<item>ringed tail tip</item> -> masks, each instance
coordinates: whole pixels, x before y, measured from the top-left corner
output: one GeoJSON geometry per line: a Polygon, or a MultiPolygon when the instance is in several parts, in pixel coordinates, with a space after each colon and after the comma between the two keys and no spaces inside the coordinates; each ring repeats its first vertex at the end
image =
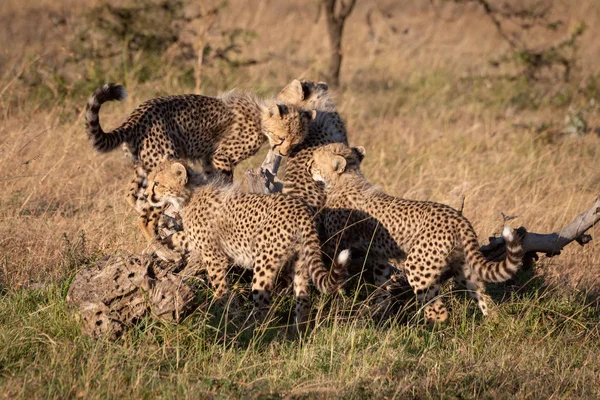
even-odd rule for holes
{"type": "Polygon", "coordinates": [[[102,91],[108,94],[108,100],[117,100],[121,101],[127,98],[127,92],[124,86],[113,83],[107,83],[102,87],[102,91]]]}
{"type": "Polygon", "coordinates": [[[342,251],[341,251],[338,256],[337,258],[337,262],[340,266],[344,266],[348,264],[350,260],[351,256],[351,254],[350,249],[346,249],[342,251]]]}
{"type": "Polygon", "coordinates": [[[503,230],[502,235],[506,242],[507,241],[511,241],[511,243],[514,239],[513,229],[509,226],[508,225],[503,228],[503,230]]]}

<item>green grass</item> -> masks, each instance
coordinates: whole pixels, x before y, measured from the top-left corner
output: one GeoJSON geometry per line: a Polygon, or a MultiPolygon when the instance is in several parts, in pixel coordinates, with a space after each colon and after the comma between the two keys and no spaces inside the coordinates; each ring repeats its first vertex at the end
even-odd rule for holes
{"type": "Polygon", "coordinates": [[[116,342],[90,339],[81,333],[75,316],[65,302],[66,284],[55,284],[43,290],[8,291],[0,300],[0,390],[6,397],[91,398],[152,398],[159,397],[274,398],[283,395],[293,398],[325,397],[338,398],[393,398],[548,397],[595,398],[600,396],[600,370],[599,313],[576,296],[540,289],[532,283],[497,306],[496,316],[484,321],[469,297],[454,293],[446,299],[452,310],[449,323],[432,329],[424,326],[410,310],[407,317],[376,324],[368,317],[339,318],[341,303],[334,301],[319,325],[302,341],[285,334],[284,328],[271,328],[267,334],[239,335],[232,331],[225,339],[219,317],[207,318],[199,310],[178,327],[146,319],[116,342]]]}

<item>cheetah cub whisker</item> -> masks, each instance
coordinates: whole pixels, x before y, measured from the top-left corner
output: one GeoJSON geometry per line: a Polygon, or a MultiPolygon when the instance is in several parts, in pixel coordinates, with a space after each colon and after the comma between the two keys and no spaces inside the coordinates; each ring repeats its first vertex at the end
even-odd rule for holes
{"type": "Polygon", "coordinates": [[[365,153],[362,147],[352,148],[337,142],[317,149],[307,167],[315,181],[322,181],[327,194],[323,217],[327,236],[344,248],[358,248],[366,252],[376,275],[382,275],[389,279],[388,260],[402,266],[419,302],[424,303],[427,322],[445,321],[448,315],[446,308],[438,296],[440,283],[445,271],[450,270],[458,282],[467,288],[485,316],[488,312],[483,282],[502,282],[510,279],[522,264],[524,228],[513,230],[507,226],[502,230],[506,246],[506,259],[499,262],[488,261],[479,250],[477,236],[470,222],[459,212],[449,206],[435,202],[410,200],[391,196],[373,187],[363,175],[359,167],[365,153]]]}
{"type": "Polygon", "coordinates": [[[252,293],[256,313],[259,321],[264,317],[270,306],[270,298],[278,276],[287,263],[293,282],[293,287],[296,300],[296,324],[306,323],[310,307],[308,287],[310,278],[321,293],[332,293],[338,290],[344,282],[350,257],[349,251],[342,251],[330,270],[323,263],[318,234],[311,211],[302,200],[281,194],[270,195],[239,192],[229,184],[218,178],[206,180],[200,177],[188,166],[180,162],[167,161],[150,174],[147,195],[149,202],[157,207],[172,204],[181,213],[184,230],[176,233],[168,239],[170,245],[190,252],[190,260],[204,264],[217,298],[225,296],[229,290],[226,273],[230,265],[234,264],[253,270],[252,293]]]}

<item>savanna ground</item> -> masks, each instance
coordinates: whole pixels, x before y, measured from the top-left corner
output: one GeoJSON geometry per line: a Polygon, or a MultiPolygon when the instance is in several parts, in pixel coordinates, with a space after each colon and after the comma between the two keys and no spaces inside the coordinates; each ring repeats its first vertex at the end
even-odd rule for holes
{"type": "MultiPolygon", "coordinates": [[[[0,201],[0,394],[7,398],[120,398],[189,397],[472,398],[600,398],[600,310],[596,302],[600,287],[600,247],[596,241],[582,247],[572,243],[560,256],[542,259],[510,284],[490,287],[496,301],[496,316],[484,321],[469,297],[445,290],[452,314],[448,323],[431,329],[424,326],[414,307],[381,324],[364,315],[347,318],[354,291],[325,304],[317,298],[319,324],[301,344],[274,325],[256,333],[238,332],[217,313],[195,312],[178,327],[146,319],[115,343],[82,336],[76,318],[64,302],[70,278],[83,264],[119,251],[142,252],[145,242],[135,227],[135,216],[123,199],[132,170],[121,153],[95,155],[85,137],[83,115],[86,99],[94,88],[108,80],[125,84],[130,95],[124,103],[104,105],[101,117],[104,128],[116,127],[141,101],[160,95],[190,92],[194,89],[193,60],[172,47],[171,32],[183,31],[163,6],[161,14],[130,29],[107,17],[101,1],[5,0],[0,3],[0,201]]],[[[568,82],[563,82],[561,68],[544,69],[537,80],[526,80],[515,63],[490,64],[510,49],[478,4],[463,1],[360,1],[346,25],[342,82],[336,97],[352,143],[367,147],[364,169],[369,178],[393,195],[444,202],[458,208],[464,195],[464,212],[479,233],[482,244],[503,226],[501,212],[517,218],[510,223],[539,233],[557,230],[589,207],[600,192],[600,28],[600,4],[594,0],[544,2],[552,6],[550,18],[563,20],[555,30],[531,29],[518,31],[535,47],[557,42],[584,21],[586,29],[577,40],[576,63],[568,82]]],[[[317,2],[228,1],[209,32],[201,90],[211,96],[237,86],[272,95],[293,78],[321,79],[329,52],[323,14],[315,24],[317,2]],[[226,50],[234,42],[240,53],[226,50]]],[[[239,168],[258,164],[264,152],[239,168]]],[[[528,7],[533,1],[510,2],[528,7]]],[[[281,306],[284,312],[290,307],[288,298],[281,306]]]]}

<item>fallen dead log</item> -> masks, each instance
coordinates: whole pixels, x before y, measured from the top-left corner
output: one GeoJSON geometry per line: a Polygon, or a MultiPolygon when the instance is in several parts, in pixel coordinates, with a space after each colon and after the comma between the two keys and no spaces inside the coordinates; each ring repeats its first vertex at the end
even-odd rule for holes
{"type": "MultiPolygon", "coordinates": [[[[565,227],[558,231],[546,234],[527,232],[524,241],[524,247],[525,253],[532,257],[538,253],[543,253],[549,257],[559,255],[565,246],[574,241],[578,242],[582,246],[590,242],[592,239],[591,235],[585,233],[600,221],[600,197],[598,197],[590,208],[586,211],[580,214],[570,223],[565,227]]],[[[490,243],[480,248],[483,254],[490,260],[496,260],[504,258],[505,248],[504,238],[500,237],[489,237],[490,243]]]]}
{"type": "Polygon", "coordinates": [[[173,271],[178,265],[167,263],[152,256],[118,255],[105,257],[95,264],[78,272],[71,283],[67,296],[67,302],[76,307],[79,312],[84,333],[96,338],[103,337],[114,340],[121,336],[124,331],[145,316],[150,314],[164,321],[178,323],[194,309],[195,303],[194,291],[173,271]]]}

